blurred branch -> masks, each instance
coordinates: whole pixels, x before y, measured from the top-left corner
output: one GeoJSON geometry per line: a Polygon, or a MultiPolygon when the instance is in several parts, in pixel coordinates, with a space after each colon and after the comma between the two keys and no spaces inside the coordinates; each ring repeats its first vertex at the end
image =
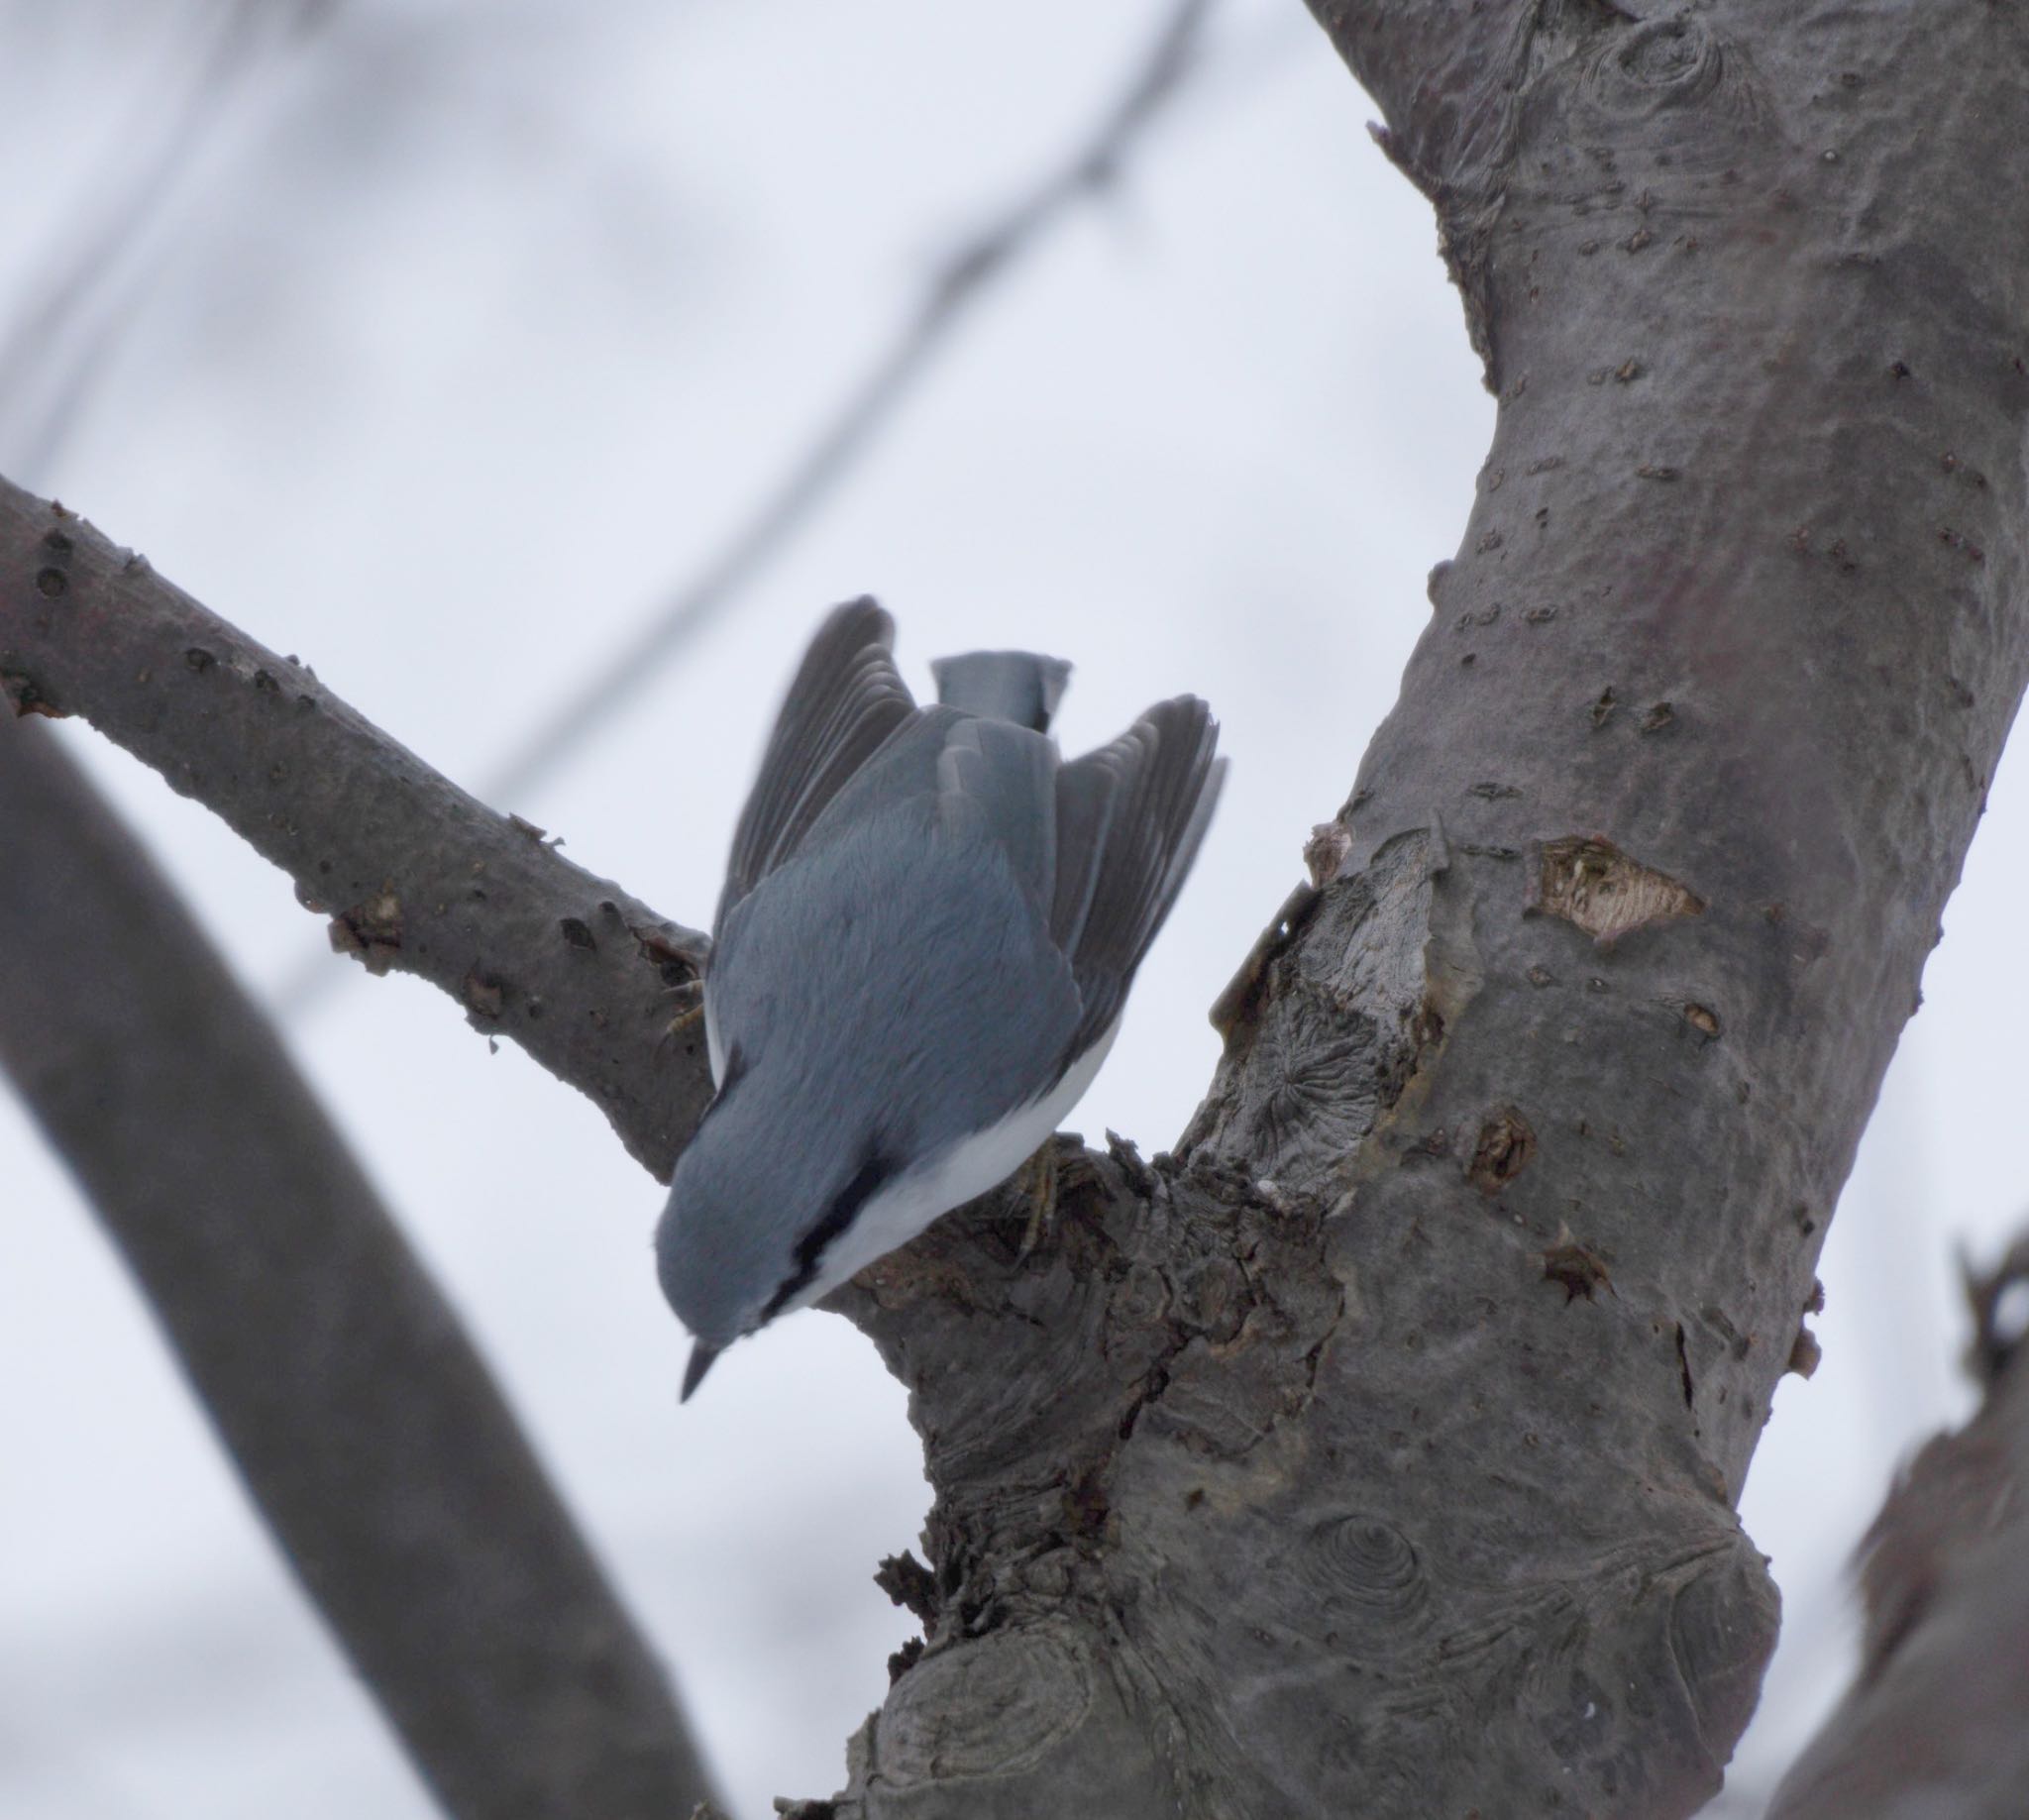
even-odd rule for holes
{"type": "Polygon", "coordinates": [[[49,277],[0,342],[0,422],[8,426],[8,460],[32,475],[44,471],[76,418],[81,397],[140,293],[136,285],[114,295],[90,322],[91,295],[109,284],[229,111],[230,100],[259,64],[268,29],[297,37],[322,23],[337,0],[225,0],[213,41],[182,95],[166,99],[167,124],[157,144],[137,153],[131,136],[122,135],[116,173],[87,186],[97,203],[95,215],[68,224],[49,263],[49,277]],[[30,414],[29,393],[40,382],[41,408],[30,414]]]}
{"type": "Polygon", "coordinates": [[[367,721],[297,663],[265,650],[73,514],[0,480],[0,690],[20,712],[80,713],[187,795],[197,798],[295,881],[299,902],[331,916],[332,941],[375,971],[408,970],[453,995],[478,1029],[513,1038],[548,1069],[593,1098],[637,1161],[664,1176],[710,1093],[698,1032],[667,1038],[670,990],[695,979],[705,939],[665,920],[616,886],[566,861],[528,823],[492,812],[367,721]]]}
{"type": "Polygon", "coordinates": [[[2029,1235],[2022,1237],[1992,1275],[1967,1279],[1976,1324],[1971,1365],[1986,1391],[1983,1405],[1965,1429],[1929,1441],[1892,1489],[1863,1548],[1862,1580],[1868,1608],[1862,1661],[1855,1683],[1778,1790],[1768,1820],[1840,1820],[1852,1814],[1924,1814],[1959,1820],[2010,1820],[2021,1813],[2029,1782],[2029,1367],[2024,1366],[2023,1301],[2029,1298],[2029,1235]]]}
{"type": "Polygon", "coordinates": [[[94,1203],[292,1566],[449,1812],[504,1820],[568,1813],[640,1820],[688,1812],[709,1786],[658,1663],[615,1598],[469,1341],[267,1024],[150,862],[45,731],[0,720],[0,851],[28,860],[0,866],[0,1061],[94,1203]]]}
{"type": "Polygon", "coordinates": [[[655,616],[575,692],[556,702],[494,776],[486,793],[494,802],[524,799],[566,757],[654,682],[675,655],[724,608],[848,476],[911,393],[949,338],[979,303],[1084,202],[1116,184],[1140,136],[1180,91],[1197,64],[1214,0],[1169,0],[1161,26],[1136,61],[1127,83],[1066,160],[1054,164],[1022,197],[965,240],[931,275],[923,294],[818,427],[806,448],[698,572],[671,594],[655,616]]]}

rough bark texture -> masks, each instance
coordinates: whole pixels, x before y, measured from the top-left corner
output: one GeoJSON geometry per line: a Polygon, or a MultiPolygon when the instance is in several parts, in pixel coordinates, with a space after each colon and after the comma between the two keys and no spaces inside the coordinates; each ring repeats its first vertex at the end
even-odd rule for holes
{"type": "Polygon", "coordinates": [[[92,1200],[286,1556],[448,1813],[491,1820],[543,1820],[566,1813],[657,1820],[688,1813],[709,1786],[658,1662],[621,1609],[468,1339],[270,1032],[158,873],[43,731],[0,720],[0,1064],[92,1200]]]}
{"type": "Polygon", "coordinates": [[[710,1093],[699,1028],[670,1037],[672,988],[694,982],[707,942],[563,858],[532,825],[488,809],[363,719],[295,659],[278,657],[223,621],[78,516],[0,480],[0,690],[19,712],[79,713],[209,808],[293,879],[300,903],[331,917],[333,944],[376,972],[407,970],[453,994],[477,1029],[509,1038],[602,1107],[632,1155],[664,1178],[710,1093]]]}
{"type": "MultiPolygon", "coordinates": [[[[1323,888],[1293,896],[1223,1008],[1226,1058],[1175,1158],[1073,1155],[1058,1244],[1019,1263],[1004,1207],[958,1214],[837,1297],[908,1383],[934,1489],[926,1569],[888,1574],[925,1621],[827,1814],[885,1820],[1569,1813],[1666,1820],[1707,1797],[1752,1707],[1775,1627],[1775,1591],[1732,1508],[1811,1294],[1815,1257],[2029,670],[2023,431],[2029,404],[2029,45],[2013,8],[1856,0],[1661,9],[1628,0],[1428,0],[1357,6],[1318,8],[1388,116],[1387,147],[1429,193],[1502,410],[1461,555],[1432,577],[1436,613],[1341,815],[1311,847],[1323,888]]],[[[131,661],[95,668],[53,603],[33,593],[47,517],[0,551],[0,665],[17,699],[53,698],[172,767],[208,672],[129,712],[131,661]]],[[[648,1059],[637,1051],[613,1117],[637,1154],[666,1162],[648,1059]]],[[[450,855],[490,828],[465,810],[438,837],[450,855]]],[[[384,872],[369,839],[348,876],[366,894],[384,872]]],[[[253,689],[244,657],[211,682],[253,689]]],[[[143,667],[182,662],[172,637],[143,667]]]]}
{"type": "Polygon", "coordinates": [[[1929,1442],[1894,1488],[1863,1547],[1867,1625],[1863,1664],[1856,1684],[1777,1793],[1768,1820],[1842,1820],[1862,1815],[1888,1820],[2018,1820],[2029,1802],[2029,1369],[2019,1303],[2029,1292],[2029,1238],[2024,1238],[1992,1276],[1972,1284],[1977,1331],[1972,1362],[1987,1393],[1982,1407],[1967,1428],[1929,1442]]]}
{"type": "Polygon", "coordinates": [[[1228,1004],[1228,1051],[1175,1161],[1143,1182],[1106,1160],[1059,1255],[1008,1280],[994,1232],[950,1222],[850,1301],[911,1387],[932,1480],[929,1644],[861,1740],[844,1812],[914,1819],[1049,1812],[1107,1765],[1122,1815],[1684,1815],[1708,1796],[1752,1708],[1777,1617],[1774,1589],[1732,1509],[1809,1298],[1823,1232],[1959,870],[2028,669],[2023,432],[2029,401],[2029,33],[2014,8],[1863,4],[1658,6],[1573,3],[1320,6],[1326,24],[1387,112],[1387,147],[1429,193],[1502,409],[1461,555],[1432,578],[1436,613],[1339,821],[1345,862],[1228,1004]]]}

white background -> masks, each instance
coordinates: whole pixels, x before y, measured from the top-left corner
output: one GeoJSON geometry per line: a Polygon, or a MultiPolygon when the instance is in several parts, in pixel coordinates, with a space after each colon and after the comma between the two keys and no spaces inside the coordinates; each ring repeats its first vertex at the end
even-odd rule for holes
{"type": "MultiPolygon", "coordinates": [[[[261,7],[170,186],[111,248],[53,338],[22,326],[108,197],[155,163],[225,7],[214,0],[0,4],[8,220],[0,241],[0,471],[65,500],[481,795],[522,732],[713,552],[909,307],[936,256],[1062,155],[1121,83],[1162,0],[954,7],[929,0],[333,0],[300,38],[261,7]]],[[[1071,1124],[1165,1145],[1185,1123],[1216,1058],[1205,1009],[1296,876],[1306,831],[1339,804],[1426,614],[1424,573],[1455,548],[1492,420],[1424,206],[1366,138],[1372,113],[1296,0],[1225,0],[1210,68],[1139,150],[1116,194],[1081,212],[998,289],[851,482],[654,687],[512,809],[567,837],[566,853],[693,924],[707,920],[733,816],[792,659],[824,604],[869,589],[895,609],[911,680],[941,651],[1013,643],[1067,655],[1079,666],[1058,729],[1073,749],[1108,738],[1150,699],[1189,688],[1216,702],[1234,769],[1196,878],[1149,963],[1113,1058],[1071,1124]]],[[[259,991],[467,1323],[691,1707],[742,1820],[842,1781],[842,1741],[885,1688],[884,1658],[912,1628],[869,1582],[877,1557],[914,1543],[926,1496],[900,1392],[844,1323],[809,1313],[736,1351],[680,1413],[681,1336],[659,1300],[646,1244],[661,1199],[589,1107],[504,1045],[495,1055],[431,989],[332,960],[280,875],[87,730],[64,728],[259,991]],[[305,1005],[304,969],[341,976],[305,1005]]],[[[19,1107],[0,1095],[0,1809],[15,1820],[402,1820],[430,1808],[249,1510],[114,1255],[19,1107]]],[[[1991,1255],[2020,1212],[2018,1031],[2029,1016],[2017,946],[2029,803],[2006,767],[1825,1254],[1824,1367],[1780,1388],[1744,1511],[1783,1587],[1789,1624],[1724,1812],[1750,1816],[1847,1672],[1854,1625],[1843,1566],[1899,1456],[1965,1409],[1952,1248],[1991,1255]]]]}

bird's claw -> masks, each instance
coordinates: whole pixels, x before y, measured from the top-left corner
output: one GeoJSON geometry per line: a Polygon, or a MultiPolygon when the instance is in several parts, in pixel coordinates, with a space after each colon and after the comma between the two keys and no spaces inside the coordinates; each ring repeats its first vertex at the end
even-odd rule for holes
{"type": "Polygon", "coordinates": [[[694,980],[670,989],[670,996],[691,1001],[668,1021],[658,1045],[658,1050],[669,1041],[691,1028],[704,1016],[704,1006],[701,980],[694,980]]]}
{"type": "Polygon", "coordinates": [[[1046,1237],[1053,1241],[1055,1236],[1058,1197],[1056,1138],[1052,1133],[1023,1166],[1019,1178],[1022,1195],[1029,1201],[1030,1212],[1017,1251],[1016,1263],[1024,1264],[1046,1237]]]}

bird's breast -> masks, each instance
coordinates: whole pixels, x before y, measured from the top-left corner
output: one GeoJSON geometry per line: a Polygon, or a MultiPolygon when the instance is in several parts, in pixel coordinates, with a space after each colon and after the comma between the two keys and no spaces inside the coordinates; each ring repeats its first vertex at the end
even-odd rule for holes
{"type": "Polygon", "coordinates": [[[811,1304],[873,1262],[913,1239],[942,1215],[1003,1183],[1049,1138],[1096,1078],[1118,1030],[1118,1020],[1040,1097],[1011,1109],[987,1126],[959,1138],[904,1169],[865,1202],[855,1220],[823,1250],[811,1281],[786,1306],[784,1311],[811,1304]]]}

